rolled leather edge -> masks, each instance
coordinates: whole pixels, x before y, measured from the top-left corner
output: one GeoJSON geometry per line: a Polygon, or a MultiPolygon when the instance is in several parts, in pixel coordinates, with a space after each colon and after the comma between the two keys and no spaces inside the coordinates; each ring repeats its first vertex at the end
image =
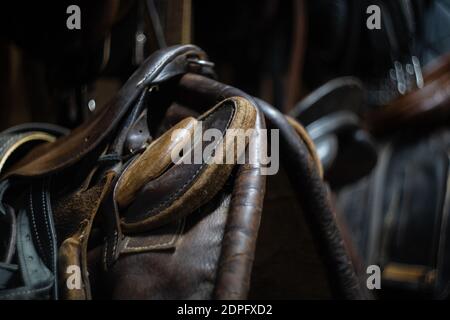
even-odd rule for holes
{"type": "Polygon", "coordinates": [[[296,120],[287,114],[285,117],[289,123],[295,130],[306,146],[307,147],[312,159],[314,162],[317,168],[319,174],[321,178],[323,178],[324,172],[320,159],[317,153],[316,148],[313,142],[305,128],[296,120]]]}
{"type": "Polygon", "coordinates": [[[319,174],[314,164],[310,161],[307,147],[282,114],[264,101],[258,99],[258,105],[264,113],[269,127],[274,127],[280,129],[280,149],[283,155],[281,161],[289,168],[296,168],[290,173],[289,178],[301,201],[306,219],[311,229],[313,236],[318,245],[318,251],[325,265],[334,297],[346,299],[365,299],[365,295],[344,245],[335,217],[332,207],[329,191],[319,174]]]}
{"type": "MultiPolygon", "coordinates": [[[[259,148],[249,148],[249,159],[255,159],[254,163],[247,163],[240,166],[235,181],[227,220],[224,233],[221,255],[220,256],[215,289],[213,295],[214,299],[230,300],[235,299],[243,299],[247,298],[250,286],[251,275],[255,254],[257,237],[260,224],[266,185],[266,176],[261,174],[261,163],[260,159],[259,148]]],[[[260,111],[256,107],[257,111],[255,125],[255,130],[265,129],[265,123],[260,111]]],[[[261,143],[259,139],[254,139],[253,143],[261,143]]]]}
{"type": "Polygon", "coordinates": [[[197,124],[197,120],[191,117],[188,117],[170,129],[157,139],[138,157],[129,165],[121,175],[117,184],[117,202],[120,208],[124,208],[130,204],[134,199],[140,188],[149,181],[158,177],[171,163],[170,153],[172,149],[179,145],[187,144],[186,140],[193,135],[194,129],[197,124]],[[181,130],[176,136],[176,130],[181,130]]]}

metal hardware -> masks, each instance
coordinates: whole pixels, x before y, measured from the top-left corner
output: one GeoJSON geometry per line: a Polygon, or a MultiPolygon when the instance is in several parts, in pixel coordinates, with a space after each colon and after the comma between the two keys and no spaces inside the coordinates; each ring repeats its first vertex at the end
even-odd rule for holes
{"type": "Polygon", "coordinates": [[[200,66],[210,67],[212,68],[216,65],[213,62],[196,58],[189,58],[186,60],[190,63],[196,64],[200,66]]]}

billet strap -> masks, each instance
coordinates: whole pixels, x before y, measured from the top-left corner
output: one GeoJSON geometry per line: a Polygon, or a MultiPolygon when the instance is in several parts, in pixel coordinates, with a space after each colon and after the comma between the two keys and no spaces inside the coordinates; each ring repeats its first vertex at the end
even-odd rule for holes
{"type": "MultiPolygon", "coordinates": [[[[58,250],[57,241],[50,198],[50,185],[51,179],[50,177],[43,180],[39,180],[31,183],[28,191],[26,195],[26,199],[27,203],[26,207],[26,211],[32,222],[32,235],[37,251],[48,269],[54,274],[57,275],[57,260],[58,250]]],[[[54,280],[54,297],[58,298],[58,292],[57,278],[55,275],[54,280]]]]}
{"type": "MultiPolygon", "coordinates": [[[[34,143],[51,142],[55,140],[55,137],[45,132],[33,131],[25,132],[27,125],[25,124],[18,127],[14,127],[5,131],[0,134],[0,176],[8,160],[12,157],[12,155],[23,147],[34,143]]],[[[1,223],[5,223],[9,224],[10,234],[6,235],[9,236],[7,248],[7,252],[5,252],[3,257],[0,257],[4,263],[9,264],[15,251],[16,245],[16,228],[15,224],[16,217],[13,209],[2,202],[5,193],[10,186],[10,182],[7,180],[0,181],[0,209],[1,223]]],[[[9,274],[11,268],[7,268],[9,274]]]]}
{"type": "Polygon", "coordinates": [[[52,289],[54,285],[54,276],[41,259],[34,246],[30,224],[30,222],[24,210],[21,210],[18,215],[17,232],[18,241],[17,242],[17,252],[20,272],[24,283],[24,286],[18,288],[2,290],[0,292],[0,299],[46,299],[50,298],[52,289]]]}
{"type": "MultiPolygon", "coordinates": [[[[4,195],[11,185],[15,184],[14,179],[5,179],[0,182],[0,214],[4,216],[9,215],[14,219],[9,219],[12,229],[9,239],[9,247],[1,273],[4,281],[4,287],[0,294],[0,298],[25,299],[47,298],[52,297],[56,299],[58,295],[55,275],[56,269],[56,239],[50,204],[48,179],[33,181],[25,195],[27,200],[26,209],[21,209],[17,219],[15,210],[3,201],[4,195]],[[25,286],[7,290],[7,281],[19,270],[25,286]],[[10,264],[13,252],[17,252],[18,266],[10,264]],[[16,219],[18,223],[13,223],[16,219]]],[[[35,123],[28,123],[10,128],[0,134],[0,173],[11,162],[23,151],[28,151],[27,148],[34,147],[38,144],[55,142],[57,135],[65,134],[69,131],[57,126],[35,123]],[[41,129],[45,131],[35,131],[41,129]]]]}
{"type": "MultiPolygon", "coordinates": [[[[5,205],[0,201],[0,222],[2,225],[6,225],[6,228],[2,228],[2,237],[7,237],[8,241],[2,241],[5,248],[5,252],[1,252],[0,261],[1,262],[8,264],[11,262],[15,253],[16,241],[16,217],[13,209],[7,205],[5,205]],[[6,230],[8,230],[6,234],[5,233],[6,230]]],[[[8,181],[2,181],[0,184],[0,200],[3,198],[4,192],[8,189],[9,185],[8,181]]]]}
{"type": "MultiPolygon", "coordinates": [[[[26,132],[27,124],[25,124],[18,127],[14,127],[5,131],[0,134],[0,176],[5,166],[15,152],[17,152],[22,148],[29,145],[46,142],[51,142],[55,140],[55,137],[45,132],[34,131],[26,132]]],[[[3,262],[9,263],[15,250],[16,244],[15,219],[15,214],[13,209],[3,203],[3,199],[4,195],[10,186],[10,182],[7,180],[0,181],[0,216],[2,216],[1,222],[10,224],[11,231],[9,235],[8,245],[8,249],[3,258],[2,256],[3,262]]]]}

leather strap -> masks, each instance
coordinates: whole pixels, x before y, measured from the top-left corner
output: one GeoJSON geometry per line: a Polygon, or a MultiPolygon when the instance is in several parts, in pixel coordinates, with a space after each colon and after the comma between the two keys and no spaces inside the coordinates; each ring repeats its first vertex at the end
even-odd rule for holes
{"type": "MultiPolygon", "coordinates": [[[[33,240],[37,245],[37,250],[42,258],[46,266],[53,274],[57,275],[57,263],[58,247],[51,206],[50,197],[50,177],[42,181],[40,180],[31,183],[27,196],[28,205],[27,206],[27,213],[32,223],[32,229],[33,240]]],[[[55,277],[54,295],[57,299],[58,293],[57,277],[55,277]]]]}
{"type": "Polygon", "coordinates": [[[16,264],[12,264],[0,262],[0,290],[3,289],[7,288],[7,286],[9,282],[13,277],[15,273],[18,269],[18,267],[16,264]]]}
{"type": "Polygon", "coordinates": [[[34,131],[28,132],[19,133],[15,133],[8,131],[6,134],[2,133],[0,137],[0,171],[1,173],[6,162],[10,157],[16,150],[29,142],[37,141],[39,142],[44,141],[48,142],[52,142],[56,139],[53,136],[45,132],[34,131]]]}
{"type": "Polygon", "coordinates": [[[25,212],[20,210],[18,218],[17,231],[18,240],[17,251],[20,271],[25,285],[22,287],[12,289],[8,289],[0,291],[0,299],[47,299],[50,297],[52,288],[54,285],[54,277],[51,271],[46,267],[44,263],[40,258],[34,246],[30,224],[30,222],[25,212]]]}
{"type": "MultiPolygon", "coordinates": [[[[17,299],[22,298],[47,298],[51,296],[56,299],[58,297],[56,281],[57,277],[52,276],[56,273],[56,256],[57,246],[50,204],[48,181],[36,181],[31,184],[26,196],[29,200],[27,210],[20,209],[17,226],[15,222],[15,213],[13,208],[3,203],[4,195],[12,183],[7,179],[0,182],[0,215],[10,216],[9,222],[12,228],[9,240],[9,247],[5,255],[2,271],[2,283],[4,289],[14,272],[20,270],[25,287],[1,290],[0,297],[17,299]],[[17,253],[19,266],[9,264],[15,251],[17,253]],[[28,222],[27,212],[31,220],[28,222]],[[37,243],[37,249],[33,248],[37,243]]],[[[1,146],[0,155],[0,173],[11,158],[27,147],[44,142],[52,142],[56,139],[53,134],[59,135],[69,132],[63,128],[56,126],[33,123],[12,127],[0,135],[1,146]],[[34,131],[39,128],[45,131],[34,131]]]]}
{"type": "Polygon", "coordinates": [[[29,122],[30,123],[25,123],[14,126],[7,129],[2,132],[2,135],[9,134],[27,133],[35,131],[40,132],[44,132],[50,135],[55,136],[61,136],[69,134],[70,130],[61,126],[49,123],[29,122]]]}
{"type": "Polygon", "coordinates": [[[51,145],[45,145],[34,149],[8,172],[6,176],[41,177],[67,168],[77,163],[99,147],[111,134],[145,88],[149,88],[188,71],[201,71],[208,67],[193,63],[193,59],[206,59],[205,53],[195,46],[191,45],[184,45],[170,47],[159,51],[149,57],[143,64],[129,79],[121,89],[107,105],[69,135],[60,139],[51,145]]]}
{"type": "MultiPolygon", "coordinates": [[[[2,228],[2,237],[7,237],[5,242],[4,240],[2,244],[4,251],[2,254],[0,262],[5,262],[3,263],[9,264],[12,260],[15,253],[16,243],[16,219],[15,214],[13,209],[7,205],[4,205],[0,200],[0,223],[6,227],[2,228]]],[[[0,199],[3,199],[3,194],[7,189],[9,185],[7,181],[5,181],[0,183],[0,199]]]]}

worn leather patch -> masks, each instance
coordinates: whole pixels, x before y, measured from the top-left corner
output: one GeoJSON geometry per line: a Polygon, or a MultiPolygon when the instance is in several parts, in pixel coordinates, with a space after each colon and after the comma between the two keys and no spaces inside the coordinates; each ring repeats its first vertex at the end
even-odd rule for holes
{"type": "Polygon", "coordinates": [[[98,206],[100,201],[101,195],[105,187],[105,180],[102,180],[101,182],[86,190],[82,189],[78,190],[73,193],[66,195],[55,201],[53,212],[54,212],[55,225],[59,234],[59,239],[61,242],[78,231],[81,220],[89,219],[98,206]]]}

